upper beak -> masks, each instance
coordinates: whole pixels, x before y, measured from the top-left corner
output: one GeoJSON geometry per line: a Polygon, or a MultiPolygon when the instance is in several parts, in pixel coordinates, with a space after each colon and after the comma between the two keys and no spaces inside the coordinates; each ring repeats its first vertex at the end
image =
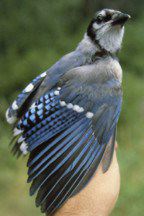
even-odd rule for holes
{"type": "Polygon", "coordinates": [[[116,16],[118,17],[115,17],[112,23],[112,25],[119,25],[123,26],[124,25],[126,21],[129,21],[127,20],[131,18],[131,16],[130,15],[122,13],[121,13],[116,16]]]}

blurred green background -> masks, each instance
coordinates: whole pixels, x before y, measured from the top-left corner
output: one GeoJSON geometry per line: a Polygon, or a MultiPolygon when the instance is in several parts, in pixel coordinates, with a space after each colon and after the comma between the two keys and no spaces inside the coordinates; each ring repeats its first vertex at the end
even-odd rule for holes
{"type": "Polygon", "coordinates": [[[0,100],[0,216],[10,216],[41,215],[40,210],[35,207],[34,202],[34,198],[30,198],[28,194],[29,185],[26,184],[27,174],[26,163],[26,159],[20,159],[17,161],[10,153],[8,145],[10,138],[10,130],[5,121],[5,111],[15,97],[24,87],[28,82],[41,72],[44,71],[63,55],[73,50],[81,39],[91,18],[96,10],[104,8],[113,8],[121,10],[131,14],[132,20],[127,24],[125,37],[122,50],[119,56],[124,72],[123,82],[124,96],[123,108],[118,127],[118,140],[119,146],[118,155],[121,171],[121,193],[115,209],[112,216],[140,216],[144,215],[144,171],[143,167],[144,149],[143,145],[144,139],[144,43],[144,0],[116,0],[112,1],[100,0],[40,0],[42,1],[34,0],[1,0],[0,3],[0,100]]]}

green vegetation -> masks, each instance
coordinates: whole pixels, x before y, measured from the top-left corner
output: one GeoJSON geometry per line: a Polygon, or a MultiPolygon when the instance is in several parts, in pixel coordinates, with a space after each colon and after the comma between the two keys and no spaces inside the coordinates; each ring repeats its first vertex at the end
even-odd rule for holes
{"type": "MultiPolygon", "coordinates": [[[[73,0],[48,1],[44,0],[40,1],[16,0],[12,1],[8,0],[1,0],[0,7],[3,11],[0,15],[0,51],[0,69],[1,80],[0,87],[0,180],[0,216],[8,216],[41,215],[39,209],[35,209],[34,198],[28,197],[28,191],[29,185],[26,184],[27,174],[26,163],[26,159],[19,159],[18,161],[10,154],[9,149],[10,131],[5,121],[5,111],[9,104],[28,82],[38,74],[45,70],[64,54],[72,50],[80,40],[83,34],[94,7],[87,8],[89,1],[73,0]]],[[[143,192],[144,184],[143,160],[144,124],[144,74],[143,70],[144,66],[143,56],[144,44],[144,27],[143,29],[144,17],[140,13],[140,8],[142,8],[142,1],[131,1],[132,3],[128,9],[136,19],[134,19],[127,25],[125,38],[122,51],[120,54],[120,60],[123,66],[124,75],[123,79],[124,97],[123,108],[118,129],[118,141],[119,145],[118,156],[121,169],[121,191],[119,199],[112,216],[129,216],[143,215],[144,209],[144,196],[143,192]]],[[[126,10],[124,0],[122,5],[117,5],[117,1],[111,1],[113,6],[123,8],[126,10]]],[[[94,4],[96,9],[100,6],[105,6],[105,0],[100,3],[94,4]]]]}

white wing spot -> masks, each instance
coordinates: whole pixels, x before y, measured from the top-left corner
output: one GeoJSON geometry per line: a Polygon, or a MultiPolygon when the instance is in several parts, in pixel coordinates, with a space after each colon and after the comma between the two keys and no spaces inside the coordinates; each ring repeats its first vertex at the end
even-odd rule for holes
{"type": "Polygon", "coordinates": [[[14,128],[14,136],[16,136],[22,133],[24,131],[17,129],[19,128],[14,128]]]}
{"type": "Polygon", "coordinates": [[[93,28],[97,30],[99,27],[100,26],[96,23],[94,23],[93,26],[93,28]]]}
{"type": "Polygon", "coordinates": [[[73,105],[74,104],[70,103],[68,104],[67,105],[68,110],[69,109],[73,109],[73,105]]]}
{"type": "Polygon", "coordinates": [[[42,78],[46,76],[47,74],[48,73],[44,72],[40,75],[42,78]]]}
{"type": "Polygon", "coordinates": [[[17,102],[15,100],[12,105],[12,109],[15,110],[19,109],[18,108],[17,102]]]}
{"type": "Polygon", "coordinates": [[[106,14],[105,10],[102,10],[100,14],[99,15],[105,16],[106,14]]]}
{"type": "Polygon", "coordinates": [[[18,141],[16,142],[21,143],[26,139],[21,136],[18,140],[18,141]]]}
{"type": "Polygon", "coordinates": [[[60,91],[61,89],[61,87],[58,87],[57,90],[60,91]]]}
{"type": "Polygon", "coordinates": [[[34,86],[31,82],[24,90],[24,92],[28,93],[29,92],[33,90],[34,86]]]}
{"type": "Polygon", "coordinates": [[[59,91],[57,90],[53,93],[57,96],[59,95],[59,91]]]}
{"type": "Polygon", "coordinates": [[[30,109],[35,108],[37,107],[36,102],[35,102],[31,105],[30,109]]]}
{"type": "Polygon", "coordinates": [[[73,110],[77,112],[78,112],[78,111],[80,107],[78,105],[74,105],[73,110]]]}
{"type": "Polygon", "coordinates": [[[9,124],[14,124],[15,123],[17,118],[15,116],[9,117],[9,108],[6,112],[6,119],[9,124]]]}
{"type": "Polygon", "coordinates": [[[91,112],[87,112],[86,115],[87,118],[91,118],[95,115],[91,112]]]}
{"type": "Polygon", "coordinates": [[[84,110],[85,109],[77,105],[74,105],[73,110],[79,113],[83,112],[84,110]]]}
{"type": "Polygon", "coordinates": [[[27,151],[28,147],[27,144],[24,142],[23,142],[20,147],[21,152],[25,155],[28,153],[28,149],[27,151]]]}
{"type": "Polygon", "coordinates": [[[63,107],[66,106],[66,102],[64,101],[60,101],[60,105],[63,107]]]}
{"type": "Polygon", "coordinates": [[[66,102],[64,101],[60,101],[60,104],[62,107],[67,106],[68,109],[72,109],[77,112],[79,113],[84,112],[84,108],[79,106],[80,105],[74,105],[71,103],[66,104],[66,102]]]}
{"type": "Polygon", "coordinates": [[[81,106],[79,112],[84,112],[84,108],[82,107],[81,106]]]}

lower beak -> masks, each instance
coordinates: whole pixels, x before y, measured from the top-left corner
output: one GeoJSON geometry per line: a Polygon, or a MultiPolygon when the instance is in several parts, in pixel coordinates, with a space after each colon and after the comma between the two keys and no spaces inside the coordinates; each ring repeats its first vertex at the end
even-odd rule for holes
{"type": "Polygon", "coordinates": [[[123,26],[128,20],[129,18],[130,20],[131,16],[127,14],[121,13],[117,15],[117,17],[113,20],[112,25],[119,25],[123,26]]]}

